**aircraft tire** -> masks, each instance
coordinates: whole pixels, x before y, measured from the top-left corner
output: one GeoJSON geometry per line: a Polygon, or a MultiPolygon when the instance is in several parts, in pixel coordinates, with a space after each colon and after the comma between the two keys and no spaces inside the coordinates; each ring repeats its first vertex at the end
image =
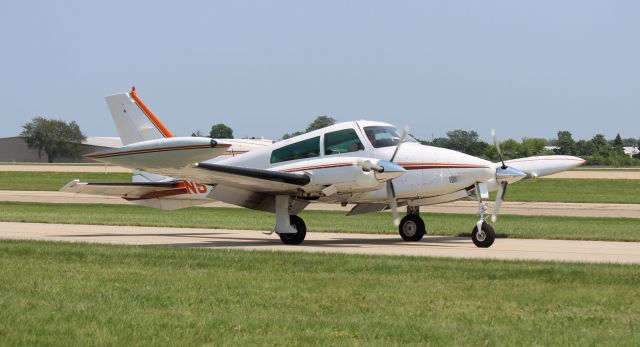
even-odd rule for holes
{"type": "Polygon", "coordinates": [[[297,230],[298,232],[294,234],[279,234],[281,241],[285,244],[293,245],[297,245],[301,244],[304,240],[306,235],[306,225],[302,218],[301,218],[296,215],[290,215],[290,222],[291,226],[297,230]]]}
{"type": "Polygon", "coordinates": [[[409,214],[404,217],[401,221],[399,227],[399,233],[404,241],[412,242],[416,242],[421,240],[426,233],[425,223],[422,218],[417,215],[413,214],[409,214]]]}
{"type": "Polygon", "coordinates": [[[472,235],[472,240],[475,245],[480,248],[488,248],[494,243],[495,239],[495,232],[493,227],[489,224],[484,221],[481,228],[482,232],[478,232],[477,226],[473,228],[472,235]]]}

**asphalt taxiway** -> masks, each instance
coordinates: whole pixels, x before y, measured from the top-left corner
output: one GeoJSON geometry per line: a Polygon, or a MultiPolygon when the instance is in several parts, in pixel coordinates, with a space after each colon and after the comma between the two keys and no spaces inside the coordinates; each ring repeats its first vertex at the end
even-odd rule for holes
{"type": "Polygon", "coordinates": [[[576,241],[528,239],[497,239],[491,248],[483,249],[475,247],[469,238],[436,236],[427,236],[420,243],[404,242],[396,235],[328,233],[308,233],[304,244],[295,246],[282,244],[276,235],[264,235],[261,231],[183,228],[83,225],[1,222],[0,227],[0,238],[76,242],[139,245],[160,245],[165,246],[276,251],[289,251],[323,253],[345,253],[356,254],[489,259],[555,261],[575,262],[640,264],[640,242],[576,241]]]}

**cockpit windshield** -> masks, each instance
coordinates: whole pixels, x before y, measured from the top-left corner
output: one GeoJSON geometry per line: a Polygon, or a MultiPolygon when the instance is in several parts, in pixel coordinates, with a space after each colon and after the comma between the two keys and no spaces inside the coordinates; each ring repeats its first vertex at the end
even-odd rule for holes
{"type": "MultiPolygon", "coordinates": [[[[368,139],[373,146],[373,147],[377,148],[393,146],[397,146],[400,139],[400,135],[395,127],[385,126],[370,126],[368,127],[364,127],[364,131],[368,139]]],[[[415,142],[415,140],[408,134],[403,142],[415,142]]]]}

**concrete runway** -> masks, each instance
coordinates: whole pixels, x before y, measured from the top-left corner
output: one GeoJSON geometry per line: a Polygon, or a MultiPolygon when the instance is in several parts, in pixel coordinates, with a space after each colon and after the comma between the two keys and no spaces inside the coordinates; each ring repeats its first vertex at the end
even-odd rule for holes
{"type": "MultiPolygon", "coordinates": [[[[640,204],[614,204],[570,203],[534,203],[505,201],[500,212],[507,215],[571,216],[586,217],[607,217],[640,218],[640,204]]],[[[114,197],[46,191],[0,191],[0,201],[36,202],[55,203],[87,203],[110,204],[133,204],[118,197],[114,197]]],[[[478,205],[473,201],[458,201],[440,205],[422,207],[420,211],[436,213],[476,214],[478,205]]],[[[336,204],[311,204],[306,209],[311,210],[334,210],[348,212],[353,206],[342,207],[336,204]]],[[[233,205],[217,202],[213,202],[202,206],[207,207],[238,207],[233,205]]],[[[493,202],[489,202],[490,210],[491,212],[493,202]]]]}
{"type": "Polygon", "coordinates": [[[0,239],[20,239],[136,245],[154,245],[276,251],[292,251],[322,253],[340,253],[386,255],[516,260],[562,261],[600,263],[617,263],[640,264],[640,242],[569,241],[557,240],[497,239],[491,248],[481,249],[474,246],[469,238],[429,236],[417,243],[404,242],[396,235],[321,233],[308,233],[304,245],[290,246],[282,244],[276,235],[264,235],[260,231],[238,230],[221,230],[205,229],[78,225],[26,223],[9,223],[1,222],[0,227],[0,239]]]}

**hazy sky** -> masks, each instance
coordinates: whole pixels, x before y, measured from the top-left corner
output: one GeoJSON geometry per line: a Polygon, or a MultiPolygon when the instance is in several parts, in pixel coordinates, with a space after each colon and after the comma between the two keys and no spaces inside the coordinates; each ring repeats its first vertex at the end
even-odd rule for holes
{"type": "Polygon", "coordinates": [[[117,136],[103,97],[136,86],[140,96],[176,135],[188,135],[198,128],[206,134],[213,123],[230,124],[236,136],[263,136],[275,139],[287,132],[303,129],[316,115],[327,114],[341,121],[363,119],[387,121],[401,126],[408,124],[417,137],[443,136],[449,129],[476,129],[485,140],[494,127],[501,138],[554,137],[559,129],[571,130],[576,138],[589,138],[598,131],[611,138],[619,131],[623,137],[640,137],[640,1],[632,1],[356,1],[122,1],[56,1],[0,0],[0,137],[17,135],[25,122],[38,115],[77,121],[88,136],[117,136]]]}

